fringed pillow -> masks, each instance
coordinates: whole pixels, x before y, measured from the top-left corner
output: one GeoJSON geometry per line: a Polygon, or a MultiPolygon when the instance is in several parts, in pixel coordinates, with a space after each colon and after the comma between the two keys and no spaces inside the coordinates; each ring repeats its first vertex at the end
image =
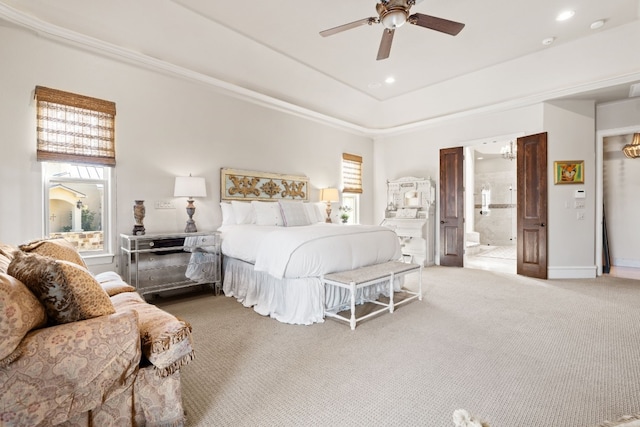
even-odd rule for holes
{"type": "Polygon", "coordinates": [[[143,354],[155,367],[158,375],[163,377],[170,375],[192,360],[194,355],[191,333],[191,325],[187,322],[178,318],[154,305],[146,303],[137,292],[129,292],[116,295],[111,298],[118,312],[125,310],[132,310],[137,311],[143,354]]]}
{"type": "Polygon", "coordinates": [[[70,262],[51,258],[33,253],[29,254],[17,251],[12,262],[9,266],[8,273],[25,284],[44,306],[50,324],[61,324],[112,314],[115,310],[107,294],[87,269],[70,262]]]}
{"type": "Polygon", "coordinates": [[[63,260],[72,262],[84,268],[87,268],[86,264],[73,244],[62,238],[54,238],[50,239],[46,239],[36,240],[19,246],[20,250],[31,253],[35,253],[53,258],[57,260],[63,260]]]}
{"type": "Polygon", "coordinates": [[[0,368],[8,365],[21,354],[16,349],[26,334],[32,330],[45,325],[46,319],[44,308],[37,299],[21,281],[7,274],[0,273],[0,368]]]}

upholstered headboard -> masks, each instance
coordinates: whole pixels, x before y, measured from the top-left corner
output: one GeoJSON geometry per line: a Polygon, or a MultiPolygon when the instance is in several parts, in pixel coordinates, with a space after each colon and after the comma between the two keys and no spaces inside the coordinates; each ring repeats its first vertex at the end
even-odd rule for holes
{"type": "Polygon", "coordinates": [[[306,176],[286,175],[280,174],[241,170],[226,168],[221,168],[221,201],[229,201],[233,200],[248,201],[257,200],[261,201],[274,200],[296,200],[309,201],[309,181],[306,176]]]}

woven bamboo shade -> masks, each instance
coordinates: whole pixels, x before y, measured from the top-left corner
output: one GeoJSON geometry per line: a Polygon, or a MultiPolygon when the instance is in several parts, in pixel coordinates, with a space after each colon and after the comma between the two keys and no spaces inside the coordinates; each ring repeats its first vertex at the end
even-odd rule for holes
{"type": "Polygon", "coordinates": [[[97,164],[109,166],[115,166],[115,103],[103,100],[44,87],[36,86],[35,95],[37,102],[37,161],[78,162],[88,164],[97,164]]]}
{"type": "Polygon", "coordinates": [[[343,187],[343,192],[348,193],[357,193],[359,194],[363,192],[362,183],[362,157],[353,154],[343,153],[342,172],[344,189],[343,187]]]}

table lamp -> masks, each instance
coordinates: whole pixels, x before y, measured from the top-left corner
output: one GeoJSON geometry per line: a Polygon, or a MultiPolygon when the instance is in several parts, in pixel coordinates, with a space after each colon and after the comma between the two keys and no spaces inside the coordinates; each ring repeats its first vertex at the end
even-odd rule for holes
{"type": "Polygon", "coordinates": [[[326,214],[327,212],[327,217],[325,221],[327,224],[332,222],[330,215],[331,215],[331,202],[339,202],[339,193],[337,188],[324,188],[326,189],[321,189],[321,193],[320,197],[321,201],[327,202],[326,214]]]}
{"type": "Polygon", "coordinates": [[[188,177],[176,177],[174,189],[174,197],[188,197],[186,210],[189,217],[186,224],[185,232],[197,232],[195,222],[192,218],[195,212],[194,197],[206,197],[206,192],[205,179],[202,177],[192,177],[191,175],[188,177]]]}

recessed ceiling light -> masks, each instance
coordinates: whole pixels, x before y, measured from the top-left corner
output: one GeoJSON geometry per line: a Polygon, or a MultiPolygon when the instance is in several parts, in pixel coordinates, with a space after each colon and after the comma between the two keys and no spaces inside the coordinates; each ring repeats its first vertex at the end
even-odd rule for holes
{"type": "Polygon", "coordinates": [[[391,84],[395,82],[395,78],[391,76],[385,79],[385,83],[390,84],[391,84]]]}
{"type": "Polygon", "coordinates": [[[372,89],[376,89],[381,87],[382,86],[380,82],[373,82],[368,84],[368,88],[372,89]]]}
{"type": "Polygon", "coordinates": [[[594,21],[590,26],[590,28],[594,30],[597,29],[598,29],[604,26],[605,22],[604,20],[596,20],[598,21],[594,21]]]}
{"type": "Polygon", "coordinates": [[[563,21],[567,20],[571,18],[575,15],[575,11],[571,10],[568,10],[561,12],[556,18],[557,21],[563,21]]]}
{"type": "Polygon", "coordinates": [[[542,40],[542,44],[544,45],[548,45],[552,44],[555,40],[555,37],[550,37],[542,40]]]}

